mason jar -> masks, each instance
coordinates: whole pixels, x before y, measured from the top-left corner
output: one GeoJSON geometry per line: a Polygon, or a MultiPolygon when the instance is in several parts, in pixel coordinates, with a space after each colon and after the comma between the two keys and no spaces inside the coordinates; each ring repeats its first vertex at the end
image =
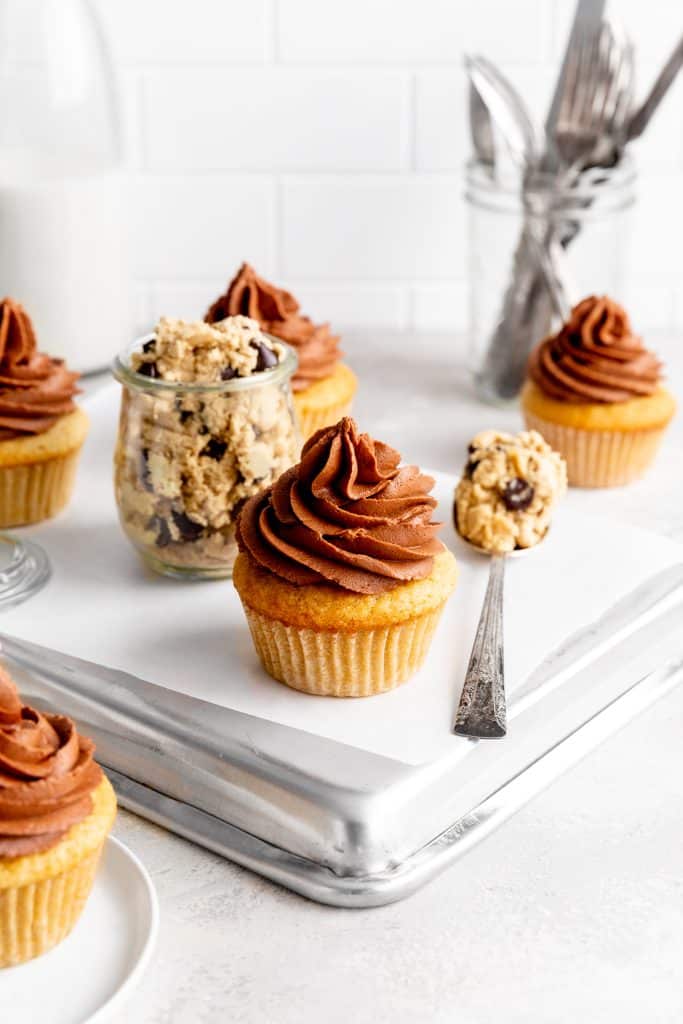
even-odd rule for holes
{"type": "Polygon", "coordinates": [[[631,207],[635,199],[636,174],[632,162],[626,158],[612,168],[594,168],[584,172],[574,186],[558,187],[555,176],[539,176],[534,184],[522,190],[518,176],[496,181],[488,167],[474,160],[466,168],[466,202],[468,211],[469,337],[468,365],[478,397],[488,402],[505,402],[515,398],[523,383],[528,355],[533,346],[559,324],[529,233],[533,233],[550,251],[554,268],[564,283],[571,305],[590,294],[606,294],[622,302],[627,279],[631,207]]]}
{"type": "Polygon", "coordinates": [[[235,520],[247,499],[269,485],[298,459],[300,444],[289,382],[298,362],[294,350],[278,341],[286,357],[276,366],[253,375],[210,384],[173,382],[142,375],[131,368],[131,355],[155,336],[149,335],[133,344],[114,361],[113,373],[123,386],[115,459],[115,493],[122,529],[149,568],[166,575],[192,579],[230,577],[237,550],[235,535],[235,520]]]}

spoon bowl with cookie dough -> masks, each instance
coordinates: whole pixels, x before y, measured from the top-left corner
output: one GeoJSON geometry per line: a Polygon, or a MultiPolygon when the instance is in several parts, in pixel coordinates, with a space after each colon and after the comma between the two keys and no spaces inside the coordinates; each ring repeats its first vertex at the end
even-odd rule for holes
{"type": "Polygon", "coordinates": [[[469,456],[455,493],[454,524],[459,536],[477,551],[490,557],[489,580],[455,719],[455,734],[476,738],[493,738],[505,736],[507,729],[504,662],[503,603],[506,558],[529,553],[547,537],[554,506],[566,491],[567,478],[565,461],[533,430],[515,435],[489,430],[477,435],[469,445],[469,456]]]}

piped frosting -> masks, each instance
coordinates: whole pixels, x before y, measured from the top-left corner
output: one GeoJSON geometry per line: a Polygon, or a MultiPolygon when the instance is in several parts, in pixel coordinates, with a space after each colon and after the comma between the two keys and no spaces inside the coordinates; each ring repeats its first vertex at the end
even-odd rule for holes
{"type": "Polygon", "coordinates": [[[71,719],[61,715],[44,714],[22,703],[14,683],[6,671],[0,667],[0,859],[39,853],[52,847],[65,835],[69,828],[86,818],[92,810],[91,794],[102,778],[102,771],[93,759],[94,743],[80,735],[71,719]]]}
{"type": "Polygon", "coordinates": [[[78,390],[76,385],[79,375],[68,370],[64,362],[38,351],[34,330],[29,316],[21,305],[9,297],[0,301],[0,440],[45,433],[59,418],[74,411],[75,407],[73,399],[78,390]]]}
{"type": "Polygon", "coordinates": [[[244,263],[230,284],[226,292],[216,300],[206,313],[205,320],[211,324],[231,316],[241,315],[257,320],[263,330],[295,348],[298,356],[298,367],[292,379],[293,391],[299,391],[331,375],[341,355],[339,348],[339,338],[333,334],[328,323],[314,324],[311,319],[300,314],[300,305],[291,293],[272,284],[259,276],[249,264],[244,263]]]}
{"type": "Polygon", "coordinates": [[[568,321],[557,334],[546,339],[532,352],[529,363],[529,376],[545,395],[558,401],[573,403],[613,403],[653,394],[661,382],[661,364],[657,357],[644,346],[641,338],[633,333],[628,315],[622,307],[607,297],[590,296],[575,306],[568,321]]]}
{"type": "Polygon", "coordinates": [[[304,446],[300,463],[280,476],[273,486],[248,500],[238,520],[238,543],[257,565],[296,586],[328,584],[362,594],[381,594],[407,581],[426,578],[432,571],[434,557],[444,548],[435,536],[441,525],[431,519],[437,501],[429,493],[435,482],[414,466],[402,466],[399,452],[359,431],[354,420],[348,417],[314,434],[304,446]]]}

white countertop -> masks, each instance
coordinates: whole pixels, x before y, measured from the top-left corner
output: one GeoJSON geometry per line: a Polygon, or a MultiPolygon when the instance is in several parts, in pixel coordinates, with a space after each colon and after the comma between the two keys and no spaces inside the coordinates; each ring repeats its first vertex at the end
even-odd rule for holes
{"type": "MultiPolygon", "coordinates": [[[[368,911],[331,909],[307,901],[121,810],[114,832],[140,856],[152,874],[159,893],[162,918],[159,946],[150,970],[119,1020],[128,1024],[309,1024],[381,1024],[515,1022],[526,1024],[680,1022],[683,1017],[683,870],[680,863],[683,844],[683,687],[611,739],[441,877],[404,902],[368,911]]],[[[519,413],[486,408],[467,397],[456,341],[443,337],[367,334],[345,339],[345,351],[362,379],[355,414],[362,427],[399,448],[407,460],[445,471],[458,471],[469,436],[487,426],[519,428],[519,413]]],[[[683,424],[680,417],[672,427],[658,463],[645,481],[611,492],[572,492],[567,499],[577,506],[655,530],[683,542],[683,424]]],[[[663,338],[657,347],[669,364],[671,387],[683,396],[683,338],[663,338]]]]}

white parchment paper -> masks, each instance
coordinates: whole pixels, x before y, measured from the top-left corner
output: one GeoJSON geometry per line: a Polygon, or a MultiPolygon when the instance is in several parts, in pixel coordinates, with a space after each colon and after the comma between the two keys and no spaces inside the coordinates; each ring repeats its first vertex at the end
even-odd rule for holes
{"type": "MultiPolygon", "coordinates": [[[[343,700],[312,697],[292,691],[268,678],[257,663],[239,600],[230,581],[185,583],[154,576],[144,569],[118,526],[112,486],[112,460],[120,389],[112,384],[87,403],[93,426],[83,454],[76,493],[69,509],[55,520],[25,531],[45,546],[54,565],[53,579],[40,595],[2,615],[2,630],[75,655],[129,671],[152,682],[416,765],[447,753],[453,742],[450,729],[485,589],[488,567],[486,557],[470,553],[455,535],[451,525],[451,500],[455,477],[436,475],[444,541],[455,550],[461,569],[459,584],[445,611],[425,666],[410,682],[390,693],[369,699],[343,700]]],[[[683,559],[683,548],[654,534],[561,507],[548,540],[532,554],[509,562],[506,580],[506,679],[510,694],[554,647],[654,573],[683,559]]]]}

